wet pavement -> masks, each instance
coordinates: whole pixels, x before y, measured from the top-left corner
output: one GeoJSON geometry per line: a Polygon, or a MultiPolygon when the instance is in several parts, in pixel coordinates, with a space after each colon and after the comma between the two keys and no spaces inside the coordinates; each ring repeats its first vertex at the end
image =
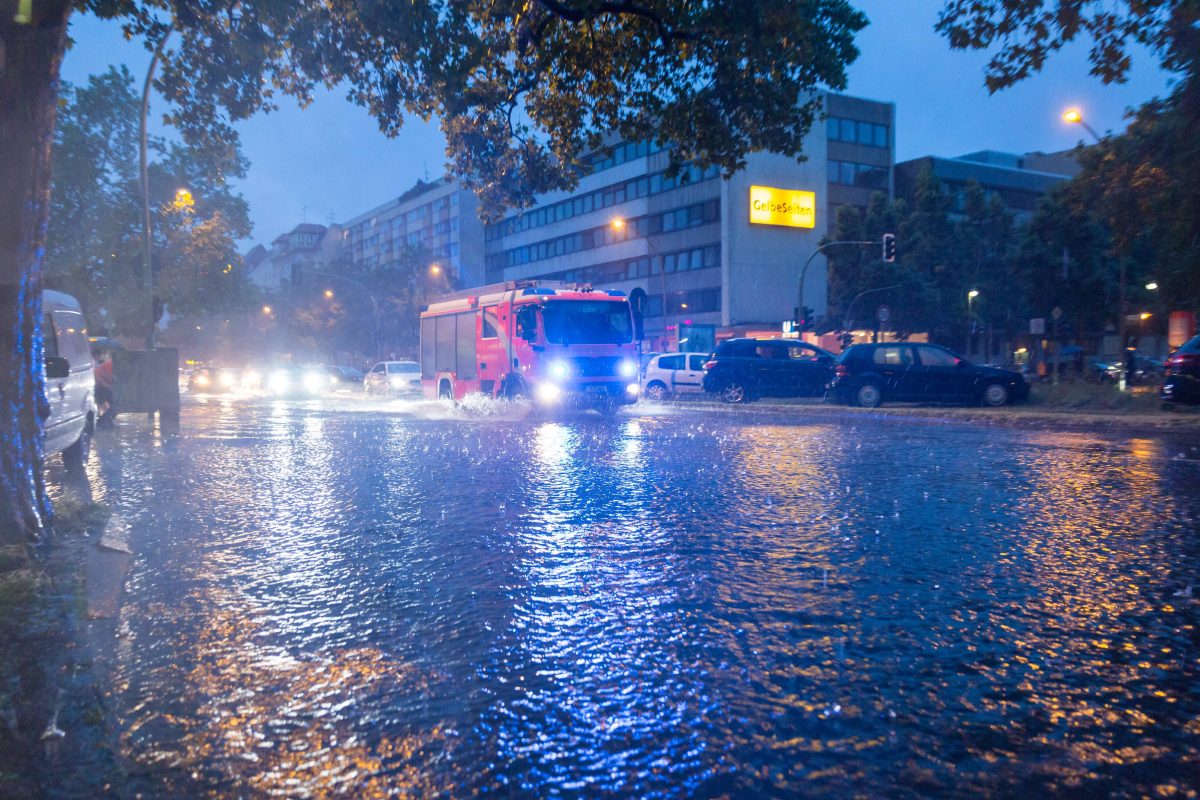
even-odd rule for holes
{"type": "Polygon", "coordinates": [[[152,796],[519,796],[742,797],[755,796],[1189,796],[1200,783],[1200,439],[1140,438],[873,420],[805,422],[803,414],[730,414],[694,407],[628,409],[612,420],[589,413],[549,419],[503,403],[460,407],[405,401],[274,402],[211,398],[187,401],[178,433],[152,431],[137,417],[102,435],[89,469],[94,495],[128,523],[135,552],[109,658],[121,751],[131,775],[125,793],[152,796]]]}

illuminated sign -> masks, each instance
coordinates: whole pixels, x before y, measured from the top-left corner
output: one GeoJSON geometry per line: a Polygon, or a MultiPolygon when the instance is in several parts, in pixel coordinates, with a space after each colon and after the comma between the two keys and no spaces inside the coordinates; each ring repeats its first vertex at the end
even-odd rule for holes
{"type": "Polygon", "coordinates": [[[815,228],[815,192],[751,185],[750,190],[750,223],[805,228],[815,228]]]}

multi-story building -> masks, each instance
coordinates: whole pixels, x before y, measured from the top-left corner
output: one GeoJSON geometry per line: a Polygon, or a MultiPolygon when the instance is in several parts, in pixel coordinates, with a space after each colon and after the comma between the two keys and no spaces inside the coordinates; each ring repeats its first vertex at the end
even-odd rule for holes
{"type": "Polygon", "coordinates": [[[838,206],[851,204],[865,207],[873,191],[891,193],[894,155],[894,105],[843,96],[826,95],[826,120],[816,124],[803,143],[804,161],[767,153],[750,153],[745,167],[730,177],[691,164],[672,174],[667,152],[648,142],[616,142],[592,158],[591,170],[575,190],[538,196],[535,205],[486,228],[486,282],[537,278],[584,282],[606,289],[645,292],[647,345],[656,349],[710,350],[719,337],[760,333],[778,334],[799,304],[825,313],[827,285],[824,258],[812,258],[800,297],[799,275],[828,229],[838,206]]]}
{"type": "Polygon", "coordinates": [[[318,270],[331,263],[339,256],[342,246],[342,228],[337,225],[325,226],[309,223],[303,223],[274,239],[269,249],[259,245],[248,252],[243,261],[250,282],[262,289],[273,291],[280,289],[285,283],[296,284],[300,273],[306,268],[318,270]]]}
{"type": "Polygon", "coordinates": [[[972,183],[978,184],[986,193],[1000,197],[1019,223],[1028,222],[1042,196],[1056,185],[1078,174],[1080,168],[1070,151],[1046,154],[1038,152],[1020,155],[996,151],[980,151],[952,158],[928,156],[897,163],[895,167],[897,197],[911,197],[921,174],[927,170],[942,182],[950,198],[950,212],[955,215],[964,214],[967,188],[972,183]]]}
{"type": "Polygon", "coordinates": [[[404,253],[416,250],[447,270],[467,287],[483,283],[483,225],[477,214],[475,195],[451,179],[443,178],[432,182],[421,181],[395,199],[357,216],[343,224],[347,253],[352,260],[367,267],[385,266],[401,258],[404,253]]]}

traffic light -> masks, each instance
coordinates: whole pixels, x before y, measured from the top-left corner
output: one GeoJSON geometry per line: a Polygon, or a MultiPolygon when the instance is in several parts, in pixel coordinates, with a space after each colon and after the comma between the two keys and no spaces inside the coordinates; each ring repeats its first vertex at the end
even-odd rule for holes
{"type": "Polygon", "coordinates": [[[882,237],[882,260],[886,263],[894,263],[896,255],[896,238],[894,233],[885,233],[882,237]]]}
{"type": "Polygon", "coordinates": [[[794,307],[795,329],[796,332],[803,332],[811,330],[814,326],[813,308],[807,307],[794,307]]]}

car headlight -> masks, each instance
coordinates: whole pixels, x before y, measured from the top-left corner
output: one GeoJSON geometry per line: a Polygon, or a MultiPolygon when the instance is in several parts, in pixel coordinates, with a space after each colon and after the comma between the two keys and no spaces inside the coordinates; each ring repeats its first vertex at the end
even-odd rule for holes
{"type": "Polygon", "coordinates": [[[209,379],[207,375],[198,375],[195,379],[195,383],[199,386],[207,386],[209,383],[209,379]]]}
{"type": "Polygon", "coordinates": [[[319,392],[322,387],[323,383],[320,375],[313,373],[306,373],[302,380],[305,391],[312,393],[319,392]]]}
{"type": "Polygon", "coordinates": [[[289,391],[291,383],[290,376],[285,372],[281,371],[273,374],[270,380],[269,386],[272,391],[277,393],[289,391]]]}
{"type": "Polygon", "coordinates": [[[553,380],[563,381],[571,374],[570,365],[564,361],[556,361],[549,364],[547,372],[549,377],[553,380]]]}
{"type": "Polygon", "coordinates": [[[619,366],[619,374],[624,377],[633,377],[637,372],[637,365],[631,361],[622,361],[619,366]]]}
{"type": "Polygon", "coordinates": [[[235,374],[227,372],[223,372],[219,374],[219,383],[224,388],[230,388],[234,386],[235,382],[235,374]]]}
{"type": "Polygon", "coordinates": [[[539,402],[543,404],[549,405],[557,403],[562,397],[562,390],[558,385],[551,383],[541,383],[536,386],[534,390],[535,399],[539,402]]]}
{"type": "Polygon", "coordinates": [[[242,381],[243,386],[253,388],[258,387],[261,383],[261,376],[259,373],[251,371],[244,374],[242,381]]]}
{"type": "Polygon", "coordinates": [[[631,383],[626,386],[626,391],[629,395],[633,396],[637,396],[640,390],[640,386],[636,383],[631,383]]]}

